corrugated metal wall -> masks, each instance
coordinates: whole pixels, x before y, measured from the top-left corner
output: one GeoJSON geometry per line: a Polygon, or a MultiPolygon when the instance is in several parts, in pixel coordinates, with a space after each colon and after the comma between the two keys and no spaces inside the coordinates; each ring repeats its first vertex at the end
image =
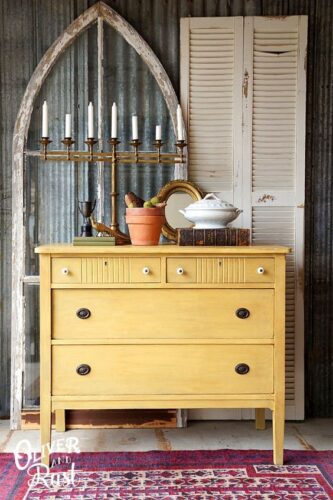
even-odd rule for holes
{"type": "MultiPolygon", "coordinates": [[[[332,120],[333,112],[332,64],[333,4],[324,0],[105,0],[108,4],[126,18],[147,41],[160,59],[178,93],[179,87],[179,18],[189,16],[280,15],[309,14],[308,89],[307,122],[306,219],[306,385],[307,415],[326,416],[333,415],[333,388],[332,205],[332,120]]],[[[1,13],[0,28],[0,79],[1,147],[0,192],[1,254],[0,275],[1,291],[0,314],[0,416],[9,415],[10,379],[10,347],[11,185],[11,147],[13,127],[20,102],[33,70],[46,49],[74,18],[96,2],[83,0],[2,0],[0,4],[1,13]]],[[[95,195],[95,170],[83,165],[78,169],[63,165],[37,164],[36,160],[29,159],[26,166],[28,243],[27,272],[35,275],[38,270],[32,252],[34,244],[45,241],[46,237],[67,242],[77,230],[79,222],[76,212],[76,199],[95,195]]],[[[81,126],[85,122],[86,103],[96,97],[96,40],[93,27],[68,51],[43,88],[33,116],[28,146],[35,149],[39,135],[41,100],[47,95],[53,122],[51,128],[53,138],[56,143],[62,134],[64,112],[70,109],[74,116],[75,133],[79,147],[85,133],[81,126]]],[[[109,103],[117,99],[126,117],[121,132],[125,141],[129,135],[128,118],[133,111],[138,111],[146,145],[149,141],[156,116],[163,117],[164,132],[172,141],[170,124],[156,84],[132,50],[109,28],[104,36],[108,54],[105,69],[106,95],[109,103]],[[128,68],[128,62],[137,70],[138,80],[133,79],[128,68]]],[[[172,176],[171,170],[159,170],[152,177],[144,166],[141,170],[121,171],[121,193],[130,187],[145,195],[152,193],[172,176]]],[[[37,318],[35,308],[27,308],[28,341],[27,362],[37,367],[38,355],[34,342],[37,332],[37,318]]],[[[37,289],[29,287],[29,305],[37,301],[37,289]]],[[[105,121],[107,137],[110,114],[106,112],[105,121]]],[[[34,373],[30,371],[28,386],[34,382],[34,373]]],[[[106,216],[108,219],[108,200],[106,196],[106,216]]]]}

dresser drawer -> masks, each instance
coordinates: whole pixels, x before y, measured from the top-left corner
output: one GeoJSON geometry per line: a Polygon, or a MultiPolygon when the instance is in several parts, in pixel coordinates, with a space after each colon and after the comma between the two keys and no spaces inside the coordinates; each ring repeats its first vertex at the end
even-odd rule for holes
{"type": "Polygon", "coordinates": [[[83,339],[106,338],[133,339],[192,338],[273,338],[274,290],[270,289],[255,290],[251,289],[193,289],[52,289],[52,334],[54,339],[83,339]]]}
{"type": "Polygon", "coordinates": [[[162,395],[253,394],[273,393],[273,346],[249,345],[226,346],[218,345],[155,345],[116,345],[52,346],[52,395],[150,395],[162,395]],[[89,372],[83,376],[76,371],[89,372]],[[248,366],[248,373],[239,374],[236,370],[245,373],[248,366]]]}
{"type": "Polygon", "coordinates": [[[93,257],[71,258],[52,258],[52,283],[57,284],[95,284],[150,283],[159,283],[161,279],[161,260],[157,257],[136,257],[132,258],[122,257],[93,257]]]}
{"type": "Polygon", "coordinates": [[[63,258],[60,258],[53,258],[51,262],[51,279],[52,283],[57,284],[76,284],[81,283],[81,258],[71,258],[67,257],[63,258]]]}
{"type": "Polygon", "coordinates": [[[245,264],[245,283],[269,283],[275,281],[275,258],[244,258],[245,264]]]}
{"type": "Polygon", "coordinates": [[[157,283],[161,281],[161,262],[159,258],[145,257],[147,258],[133,258],[129,259],[130,271],[130,283],[157,283]]]}
{"type": "Polygon", "coordinates": [[[167,258],[166,265],[167,265],[166,274],[167,278],[167,282],[172,283],[197,283],[197,258],[167,258]]]}
{"type": "Polygon", "coordinates": [[[260,258],[232,257],[205,257],[191,258],[183,257],[173,258],[167,258],[167,282],[183,284],[189,283],[206,284],[226,284],[249,283],[273,283],[275,279],[275,259],[266,257],[260,258]]]}

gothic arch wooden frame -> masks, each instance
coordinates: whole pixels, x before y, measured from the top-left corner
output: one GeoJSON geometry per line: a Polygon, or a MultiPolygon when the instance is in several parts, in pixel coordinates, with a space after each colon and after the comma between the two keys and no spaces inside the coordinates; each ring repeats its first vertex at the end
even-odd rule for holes
{"type": "MultiPolygon", "coordinates": [[[[102,63],[103,53],[103,21],[120,33],[123,37],[136,51],[147,65],[156,80],[164,98],[171,117],[174,130],[176,133],[176,112],[178,101],[174,89],[168,76],[160,61],[146,42],[128,22],[110,7],[102,2],[98,2],[75,19],[47,50],[35,70],[29,82],[22,100],[15,124],[13,140],[12,185],[12,212],[13,216],[12,247],[12,304],[11,327],[11,429],[19,429],[21,424],[21,412],[23,395],[24,343],[25,322],[24,313],[25,300],[23,287],[25,283],[38,284],[39,276],[25,276],[25,229],[24,206],[24,156],[36,154],[25,150],[28,132],[32,113],[35,100],[47,76],[63,52],[87,29],[97,21],[98,27],[98,48],[99,55],[98,114],[100,118],[103,101],[103,67],[102,63]]],[[[186,165],[183,167],[177,166],[175,170],[175,178],[186,178],[186,165]]],[[[98,130],[98,137],[101,137],[102,123],[99,117],[98,130]]],[[[99,165],[99,173],[102,184],[102,166],[99,165]]]]}

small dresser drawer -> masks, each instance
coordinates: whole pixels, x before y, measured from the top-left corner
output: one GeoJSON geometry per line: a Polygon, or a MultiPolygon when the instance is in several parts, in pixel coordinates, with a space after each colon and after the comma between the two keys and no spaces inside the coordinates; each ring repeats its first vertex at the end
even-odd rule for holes
{"type": "Polygon", "coordinates": [[[167,270],[166,274],[168,283],[197,283],[197,258],[185,258],[167,258],[167,270]]]}
{"type": "Polygon", "coordinates": [[[52,283],[57,284],[99,284],[148,283],[159,283],[161,279],[161,262],[160,258],[152,257],[143,258],[143,257],[134,258],[124,257],[93,257],[71,258],[52,258],[52,283]]]}
{"type": "Polygon", "coordinates": [[[208,284],[227,284],[250,283],[273,283],[275,279],[275,262],[274,258],[221,257],[222,258],[210,257],[200,257],[194,258],[181,257],[177,258],[167,258],[167,283],[187,283],[208,284]]]}
{"type": "Polygon", "coordinates": [[[269,283],[275,281],[275,259],[271,258],[245,258],[245,279],[246,283],[269,283]]]}
{"type": "Polygon", "coordinates": [[[273,347],[258,345],[165,345],[152,344],[148,345],[112,345],[52,346],[52,395],[83,395],[164,395],[269,394],[273,392],[273,347]]]}
{"type": "Polygon", "coordinates": [[[161,262],[159,258],[146,257],[148,258],[133,258],[129,259],[130,271],[130,283],[159,283],[161,280],[161,262]]]}
{"type": "Polygon", "coordinates": [[[82,257],[82,284],[112,284],[159,283],[161,279],[161,263],[160,258],[154,257],[136,257],[132,258],[128,257],[111,257],[86,258],[82,257]]]}
{"type": "Polygon", "coordinates": [[[81,283],[81,258],[74,258],[66,257],[64,258],[53,258],[51,266],[51,279],[52,283],[57,284],[77,284],[81,283]]]}
{"type": "Polygon", "coordinates": [[[128,339],[178,339],[213,338],[234,339],[273,338],[274,290],[270,289],[252,290],[222,289],[204,290],[196,288],[186,289],[142,289],[101,289],[97,290],[85,289],[52,289],[52,334],[54,339],[95,339],[99,338],[128,339]],[[203,306],[203,294],[206,301],[203,306]]]}

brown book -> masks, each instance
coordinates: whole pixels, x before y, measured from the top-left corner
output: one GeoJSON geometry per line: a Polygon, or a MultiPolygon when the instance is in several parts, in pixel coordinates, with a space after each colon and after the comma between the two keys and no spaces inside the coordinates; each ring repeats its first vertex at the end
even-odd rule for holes
{"type": "Polygon", "coordinates": [[[250,245],[250,229],[240,228],[231,228],[209,229],[177,228],[178,241],[178,245],[183,246],[246,246],[250,245]]]}

